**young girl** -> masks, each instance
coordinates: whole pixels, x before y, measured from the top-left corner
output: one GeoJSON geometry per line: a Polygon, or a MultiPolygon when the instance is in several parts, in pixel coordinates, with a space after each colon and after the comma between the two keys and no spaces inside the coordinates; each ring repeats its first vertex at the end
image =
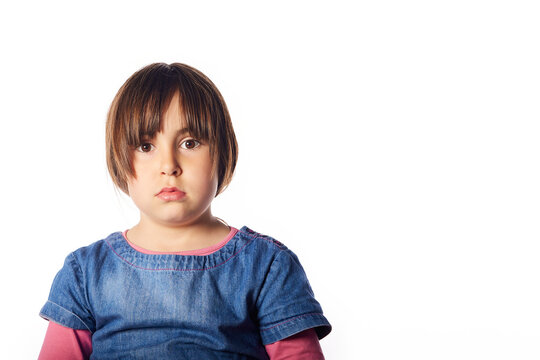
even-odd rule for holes
{"type": "Polygon", "coordinates": [[[230,183],[237,160],[237,143],[226,105],[215,85],[199,71],[184,64],[151,64],[132,75],[120,89],[112,103],[106,124],[107,165],[115,185],[129,195],[140,211],[140,222],[129,230],[113,233],[104,239],[71,253],[54,280],[48,300],[39,314],[50,322],[39,359],[324,359],[318,340],[328,334],[331,328],[314,296],[304,272],[295,254],[281,243],[246,227],[233,228],[211,214],[211,201],[230,183]]]}

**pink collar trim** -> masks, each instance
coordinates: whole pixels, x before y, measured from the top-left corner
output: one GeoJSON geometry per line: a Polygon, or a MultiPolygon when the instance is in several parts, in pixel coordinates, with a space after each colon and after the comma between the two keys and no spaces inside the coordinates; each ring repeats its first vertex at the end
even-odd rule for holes
{"type": "Polygon", "coordinates": [[[188,255],[203,256],[211,254],[217,251],[223,247],[235,236],[238,231],[235,227],[230,227],[230,231],[226,238],[217,244],[206,248],[187,251],[173,252],[158,252],[145,249],[136,245],[132,243],[128,240],[126,235],[129,229],[124,231],[122,234],[127,243],[134,249],[139,252],[146,254],[155,255],[188,255]]]}

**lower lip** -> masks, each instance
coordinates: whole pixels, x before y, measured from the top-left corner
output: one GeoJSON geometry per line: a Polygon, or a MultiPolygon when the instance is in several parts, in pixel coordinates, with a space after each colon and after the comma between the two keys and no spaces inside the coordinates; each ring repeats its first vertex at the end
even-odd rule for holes
{"type": "Polygon", "coordinates": [[[185,193],[180,191],[175,191],[171,192],[162,192],[157,195],[157,197],[165,201],[175,201],[183,199],[185,197],[185,193]]]}

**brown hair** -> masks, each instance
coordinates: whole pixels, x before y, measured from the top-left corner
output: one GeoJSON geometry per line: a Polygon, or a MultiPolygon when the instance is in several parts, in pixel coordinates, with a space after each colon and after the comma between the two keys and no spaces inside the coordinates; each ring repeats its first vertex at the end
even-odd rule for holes
{"type": "Polygon", "coordinates": [[[136,176],[132,162],[132,150],[141,144],[146,136],[152,137],[162,129],[163,116],[175,94],[179,94],[181,108],[184,114],[190,134],[199,140],[208,142],[213,164],[213,171],[218,173],[218,187],[216,196],[222,192],[232,179],[238,156],[237,143],[230,117],[224,99],[214,84],[203,73],[188,65],[177,63],[168,64],[156,63],[147,66],[134,73],[120,88],[109,109],[106,126],[106,152],[107,166],[114,184],[128,195],[127,180],[136,176]]]}

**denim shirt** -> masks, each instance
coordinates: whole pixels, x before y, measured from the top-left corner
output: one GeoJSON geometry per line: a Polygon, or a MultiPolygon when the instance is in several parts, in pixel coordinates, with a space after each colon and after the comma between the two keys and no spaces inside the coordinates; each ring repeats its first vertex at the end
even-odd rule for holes
{"type": "Polygon", "coordinates": [[[244,226],[220,249],[208,255],[145,254],[137,251],[127,243],[121,232],[113,233],[103,240],[77,250],[68,256],[63,267],[55,277],[48,300],[41,311],[40,316],[69,328],[89,330],[92,334],[92,359],[268,359],[264,346],[310,328],[315,328],[319,338],[326,336],[332,329],[315,298],[304,271],[296,255],[281,243],[268,236],[260,234],[244,226]]]}

